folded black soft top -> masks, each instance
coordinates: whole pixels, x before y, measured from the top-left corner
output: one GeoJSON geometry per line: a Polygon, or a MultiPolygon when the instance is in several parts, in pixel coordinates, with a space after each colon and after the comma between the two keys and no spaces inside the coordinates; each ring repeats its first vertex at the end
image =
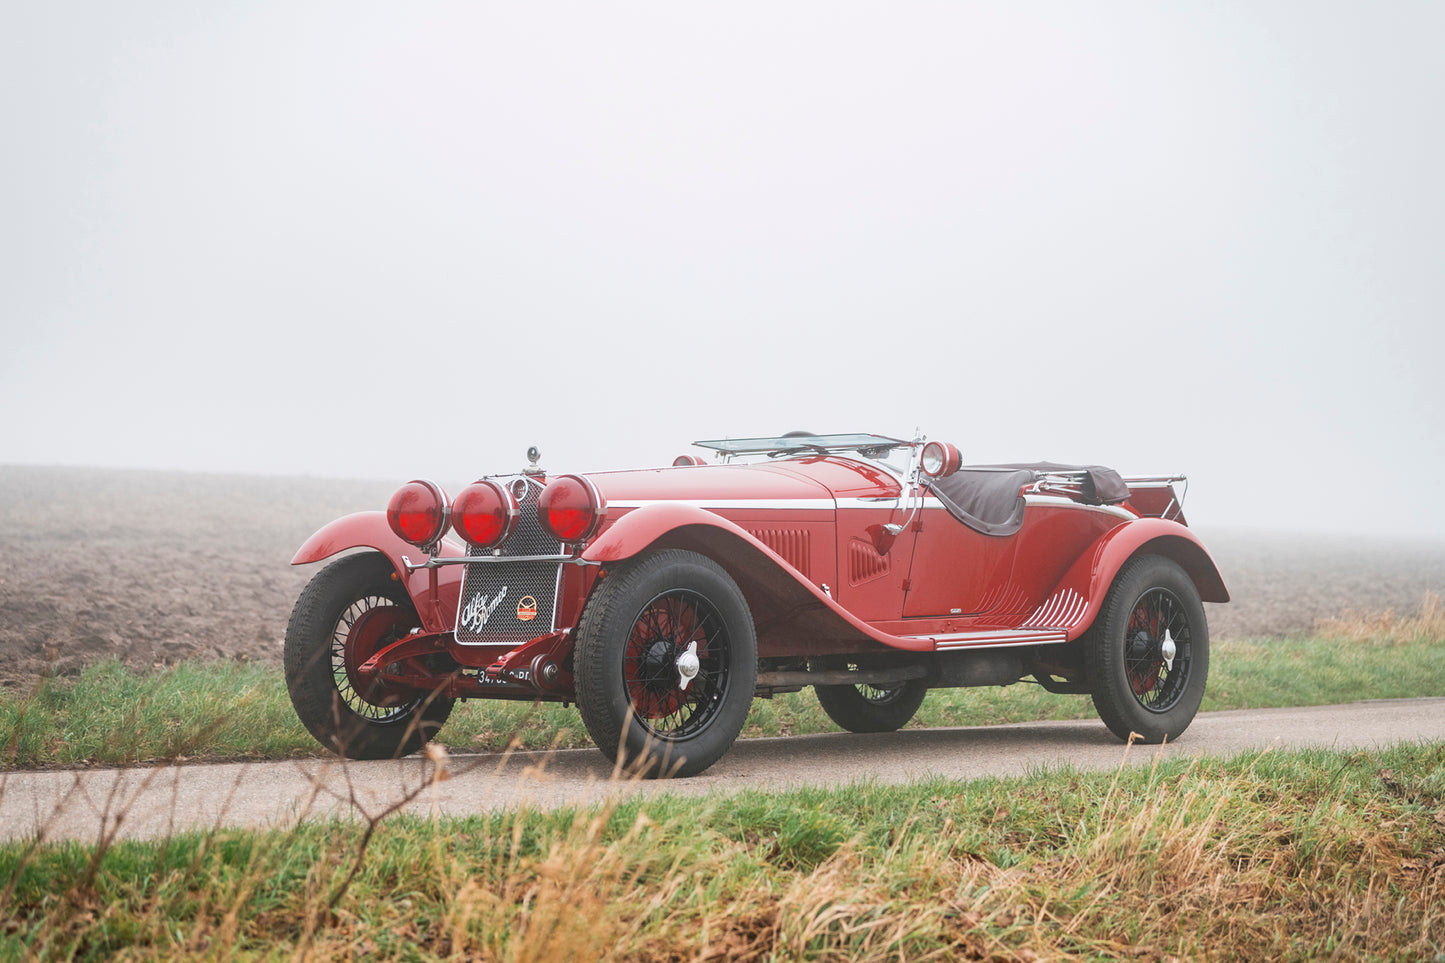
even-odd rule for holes
{"type": "Polygon", "coordinates": [[[944,478],[927,480],[928,486],[954,517],[975,530],[987,535],[1006,536],[1015,533],[1022,525],[1025,503],[1019,489],[1038,480],[1041,475],[1066,472],[1078,473],[1082,490],[1078,498],[1087,505],[1116,504],[1129,498],[1128,486],[1116,471],[1102,466],[1075,466],[1042,462],[1030,464],[970,466],[944,478]]]}

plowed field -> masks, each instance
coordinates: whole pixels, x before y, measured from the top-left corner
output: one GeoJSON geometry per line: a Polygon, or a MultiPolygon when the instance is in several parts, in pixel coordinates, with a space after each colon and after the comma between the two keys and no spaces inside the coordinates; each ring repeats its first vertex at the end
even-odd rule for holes
{"type": "MultiPolygon", "coordinates": [[[[298,545],[325,522],[348,512],[384,508],[395,483],[83,469],[0,466],[0,685],[23,685],[43,673],[70,674],[87,663],[114,656],[138,666],[163,665],[186,659],[239,659],[279,662],[286,621],[295,598],[316,567],[292,568],[288,563],[298,545]]],[[[1317,620],[1347,611],[1415,613],[1427,591],[1445,590],[1445,544],[1202,530],[1232,592],[1233,603],[1207,607],[1215,639],[1309,633],[1317,620]]]]}

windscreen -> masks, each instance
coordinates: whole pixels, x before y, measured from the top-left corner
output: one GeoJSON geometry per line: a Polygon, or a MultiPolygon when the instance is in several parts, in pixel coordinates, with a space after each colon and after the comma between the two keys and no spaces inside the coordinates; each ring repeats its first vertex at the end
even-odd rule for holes
{"type": "Polygon", "coordinates": [[[796,451],[800,453],[811,451],[847,451],[882,452],[892,448],[907,446],[907,442],[879,435],[861,434],[800,435],[754,438],[693,441],[695,446],[716,450],[729,454],[740,454],[796,451]]]}

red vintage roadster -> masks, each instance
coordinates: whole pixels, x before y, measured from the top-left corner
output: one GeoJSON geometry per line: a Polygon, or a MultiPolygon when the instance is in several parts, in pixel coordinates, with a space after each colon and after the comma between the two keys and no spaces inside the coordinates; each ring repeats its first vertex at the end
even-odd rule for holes
{"type": "Polygon", "coordinates": [[[1120,739],[1177,739],[1200,706],[1208,669],[1208,634],[1202,602],[1229,600],[1217,567],[1184,520],[1175,486],[1183,476],[1122,477],[1108,468],[1034,464],[962,467],[956,446],[918,437],[908,441],[868,434],[796,434],[697,442],[715,461],[686,454],[664,469],[553,475],[536,465],[479,480],[451,500],[430,481],[411,481],[395,493],[386,512],[362,512],[333,521],[306,541],[291,563],[311,563],[354,549],[319,572],[302,592],[288,625],[284,659],[290,694],[301,720],[324,746],[351,758],[388,758],[414,752],[440,728],[459,697],[575,703],[595,744],[611,759],[648,775],[695,775],[722,757],[743,727],[752,699],[812,687],[831,720],[853,732],[895,731],[911,720],[929,688],[1036,683],[1053,692],[1090,694],[1103,721],[1120,739]]]}

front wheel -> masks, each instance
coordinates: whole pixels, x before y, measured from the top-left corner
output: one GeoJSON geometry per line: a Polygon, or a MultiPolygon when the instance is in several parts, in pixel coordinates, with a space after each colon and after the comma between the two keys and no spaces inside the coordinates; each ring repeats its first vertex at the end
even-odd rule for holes
{"type": "Polygon", "coordinates": [[[1107,596],[1098,621],[1085,638],[1085,654],[1094,704],[1106,726],[1120,739],[1156,743],[1176,738],[1190,725],[1201,703],[1208,672],[1209,638],[1203,607],[1195,584],[1178,564],[1160,556],[1139,556],[1122,568],[1107,596]]]}
{"type": "Polygon", "coordinates": [[[358,669],[381,648],[400,639],[421,623],[406,590],[394,578],[391,562],[378,552],[350,555],[333,562],[314,577],[299,597],[288,624],[284,650],[285,676],[293,705],[302,723],[324,747],[352,760],[396,758],[416,751],[441,728],[453,707],[453,699],[412,689],[394,690],[362,676],[358,669]]]}
{"type": "Polygon", "coordinates": [[[743,727],[756,685],[756,640],[748,605],[731,577],[711,559],[687,551],[667,550],[646,555],[609,571],[588,602],[578,626],[575,660],[576,700],[586,728],[600,750],[620,765],[649,776],[690,776],[705,770],[730,748],[743,727]]]}
{"type": "Polygon", "coordinates": [[[814,687],[820,705],[832,721],[845,730],[856,733],[875,733],[895,731],[908,723],[916,713],[927,693],[927,685],[921,680],[910,680],[887,686],[860,684],[820,685],[814,687]]]}

